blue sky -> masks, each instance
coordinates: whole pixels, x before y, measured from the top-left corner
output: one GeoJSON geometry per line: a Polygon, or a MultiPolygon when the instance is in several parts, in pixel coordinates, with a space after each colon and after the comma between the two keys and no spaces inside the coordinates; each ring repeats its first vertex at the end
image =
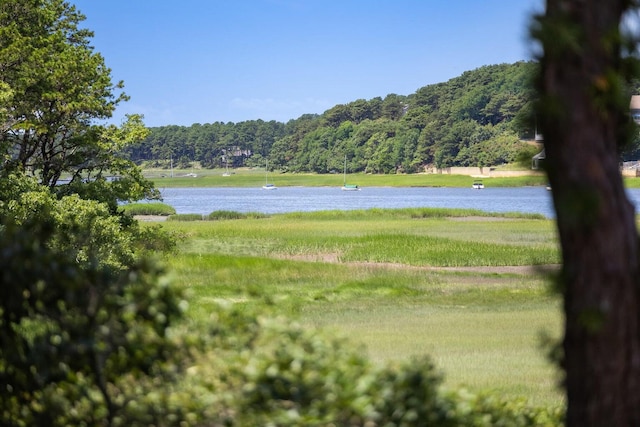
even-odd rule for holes
{"type": "Polygon", "coordinates": [[[82,26],[94,30],[93,47],[103,55],[115,81],[123,80],[130,100],[119,107],[113,119],[117,124],[127,112],[144,114],[146,126],[179,125],[189,126],[194,123],[233,122],[259,119],[285,122],[307,113],[321,113],[335,105],[390,94],[409,95],[424,86],[445,81],[480,66],[532,59],[530,44],[527,39],[527,27],[531,14],[540,8],[541,0],[186,0],[179,1],[154,0],[70,0],[87,18],[82,26]]]}

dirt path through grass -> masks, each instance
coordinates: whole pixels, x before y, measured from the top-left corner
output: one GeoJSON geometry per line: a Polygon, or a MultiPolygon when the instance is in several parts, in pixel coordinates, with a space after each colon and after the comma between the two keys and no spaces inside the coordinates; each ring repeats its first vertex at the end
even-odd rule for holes
{"type": "Polygon", "coordinates": [[[560,264],[537,265],[505,266],[466,266],[454,267],[432,266],[415,266],[398,263],[391,263],[385,262],[381,263],[375,262],[341,262],[338,253],[331,253],[330,254],[288,255],[278,255],[277,258],[282,259],[317,262],[336,263],[353,266],[379,268],[400,269],[407,269],[431,271],[442,271],[489,274],[506,274],[529,275],[536,275],[554,273],[560,270],[560,264]]]}

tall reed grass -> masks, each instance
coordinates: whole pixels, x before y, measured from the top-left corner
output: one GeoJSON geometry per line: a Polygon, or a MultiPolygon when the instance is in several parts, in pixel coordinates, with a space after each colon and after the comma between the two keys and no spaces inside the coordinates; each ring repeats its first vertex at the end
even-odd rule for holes
{"type": "Polygon", "coordinates": [[[407,360],[411,355],[430,353],[444,373],[447,387],[466,386],[473,390],[492,389],[509,397],[525,397],[534,404],[561,405],[563,400],[556,387],[557,371],[545,358],[540,336],[543,332],[558,337],[561,329],[561,312],[559,300],[549,289],[549,278],[529,267],[533,264],[556,264],[560,260],[553,221],[532,217],[487,217],[474,212],[418,211],[408,209],[273,215],[269,218],[165,223],[161,225],[180,235],[179,252],[171,255],[168,261],[178,283],[191,293],[190,319],[195,322],[208,322],[211,305],[222,302],[245,305],[268,304],[277,312],[297,319],[308,327],[328,328],[356,343],[363,343],[373,361],[407,360]]]}

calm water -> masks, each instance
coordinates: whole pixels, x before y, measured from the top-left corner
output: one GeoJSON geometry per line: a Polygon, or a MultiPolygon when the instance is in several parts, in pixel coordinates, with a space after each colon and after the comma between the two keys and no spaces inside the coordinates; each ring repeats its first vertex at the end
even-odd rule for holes
{"type": "Polygon", "coordinates": [[[476,190],[469,188],[413,188],[367,187],[359,191],[343,191],[338,187],[281,187],[276,190],[266,191],[259,188],[168,188],[160,190],[165,202],[175,208],[178,213],[187,213],[208,214],[217,210],[227,210],[241,212],[258,212],[268,214],[301,211],[336,210],[346,210],[376,208],[431,207],[446,208],[468,208],[491,212],[512,212],[539,213],[553,218],[553,211],[549,192],[543,187],[505,188],[486,188],[482,190],[476,190]]]}
{"type": "MultiPolygon", "coordinates": [[[[281,187],[276,190],[266,191],[259,188],[168,188],[160,190],[165,202],[175,208],[178,213],[187,213],[208,214],[217,210],[227,210],[241,212],[258,212],[267,214],[303,211],[334,210],[345,210],[379,208],[432,207],[443,208],[465,208],[476,209],[488,212],[509,212],[538,213],[550,218],[554,217],[550,192],[543,187],[491,188],[476,190],[469,188],[419,188],[367,187],[359,191],[343,191],[338,187],[281,187]]],[[[640,189],[629,189],[628,193],[631,200],[636,205],[636,211],[640,211],[640,189]]]]}

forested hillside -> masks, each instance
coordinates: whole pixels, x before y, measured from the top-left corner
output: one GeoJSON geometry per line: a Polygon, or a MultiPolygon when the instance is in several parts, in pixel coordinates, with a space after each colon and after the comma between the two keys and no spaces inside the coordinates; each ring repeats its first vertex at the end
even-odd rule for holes
{"type": "Polygon", "coordinates": [[[207,168],[228,166],[264,166],[266,156],[269,160],[269,166],[283,171],[324,173],[342,170],[346,155],[349,172],[388,173],[418,173],[428,166],[442,167],[455,166],[487,166],[515,161],[520,154],[530,155],[536,149],[522,141],[534,137],[535,121],[531,112],[533,95],[529,82],[537,64],[530,62],[519,63],[484,66],[443,83],[425,86],[408,96],[392,94],[367,100],[359,99],[344,105],[337,105],[320,115],[304,115],[287,123],[260,120],[231,123],[195,124],[191,126],[167,126],[152,128],[148,137],[141,143],[129,149],[128,153],[135,162],[149,161],[156,166],[172,164],[185,166],[194,160],[207,168]]]}

